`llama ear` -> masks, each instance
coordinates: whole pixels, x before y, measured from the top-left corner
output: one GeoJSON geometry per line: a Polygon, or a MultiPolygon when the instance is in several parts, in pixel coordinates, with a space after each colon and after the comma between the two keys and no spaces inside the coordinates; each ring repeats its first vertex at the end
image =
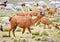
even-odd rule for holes
{"type": "Polygon", "coordinates": [[[40,12],[40,16],[42,13],[43,12],[40,12]]]}
{"type": "Polygon", "coordinates": [[[46,15],[41,12],[40,13],[40,14],[40,15],[44,16],[46,15]]]}

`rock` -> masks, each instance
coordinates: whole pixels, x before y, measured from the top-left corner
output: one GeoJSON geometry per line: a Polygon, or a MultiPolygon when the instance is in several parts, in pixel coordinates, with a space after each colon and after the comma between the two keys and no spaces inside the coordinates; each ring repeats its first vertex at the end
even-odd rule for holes
{"type": "Polygon", "coordinates": [[[38,38],[34,40],[39,41],[40,41],[40,38],[38,38]]]}
{"type": "Polygon", "coordinates": [[[2,42],[7,42],[5,40],[2,42]]]}
{"type": "Polygon", "coordinates": [[[45,35],[45,36],[49,36],[47,32],[44,30],[43,30],[40,35],[40,36],[45,35]]]}
{"type": "Polygon", "coordinates": [[[50,37],[48,37],[47,40],[49,42],[56,42],[56,40],[50,37]]]}
{"type": "Polygon", "coordinates": [[[39,39],[42,41],[46,41],[46,38],[42,37],[39,39]]]}
{"type": "Polygon", "coordinates": [[[32,42],[32,40],[30,39],[26,39],[25,42],[32,42]]]}

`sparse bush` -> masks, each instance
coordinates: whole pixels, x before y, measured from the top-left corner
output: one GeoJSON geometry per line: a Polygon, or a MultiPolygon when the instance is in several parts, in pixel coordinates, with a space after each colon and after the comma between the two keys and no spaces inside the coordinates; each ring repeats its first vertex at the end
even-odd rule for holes
{"type": "Polygon", "coordinates": [[[17,39],[14,39],[14,42],[17,42],[17,39]]]}
{"type": "Polygon", "coordinates": [[[25,39],[21,39],[20,42],[25,42],[25,39]]]}
{"type": "Polygon", "coordinates": [[[4,32],[7,32],[8,31],[7,27],[5,30],[4,28],[4,32]]]}
{"type": "Polygon", "coordinates": [[[34,40],[39,41],[40,41],[40,38],[37,38],[34,40]]]}
{"type": "Polygon", "coordinates": [[[33,38],[35,38],[34,34],[32,37],[33,38]]]}
{"type": "Polygon", "coordinates": [[[10,37],[8,35],[4,34],[3,33],[2,37],[10,37]]]}
{"type": "Polygon", "coordinates": [[[32,27],[31,30],[34,30],[32,27]]]}
{"type": "Polygon", "coordinates": [[[39,32],[32,32],[32,35],[39,35],[39,32]]]}
{"type": "Polygon", "coordinates": [[[19,29],[15,31],[20,32],[21,32],[21,29],[19,29]]]}

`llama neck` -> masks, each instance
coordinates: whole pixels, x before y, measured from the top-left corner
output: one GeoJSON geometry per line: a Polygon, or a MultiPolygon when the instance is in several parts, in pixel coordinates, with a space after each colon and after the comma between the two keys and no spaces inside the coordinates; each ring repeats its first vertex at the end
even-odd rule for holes
{"type": "Polygon", "coordinates": [[[38,17],[38,16],[34,19],[33,20],[33,25],[40,19],[43,17],[38,17]]]}

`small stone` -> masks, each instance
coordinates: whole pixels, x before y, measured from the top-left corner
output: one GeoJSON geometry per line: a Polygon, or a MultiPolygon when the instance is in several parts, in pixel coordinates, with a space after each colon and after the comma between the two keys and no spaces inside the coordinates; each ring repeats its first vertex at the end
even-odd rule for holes
{"type": "Polygon", "coordinates": [[[25,42],[32,42],[31,39],[26,39],[25,42]]]}
{"type": "Polygon", "coordinates": [[[40,38],[38,38],[34,40],[39,41],[40,41],[40,38]]]}
{"type": "Polygon", "coordinates": [[[56,40],[52,38],[48,37],[47,40],[49,42],[56,42],[56,40]]]}
{"type": "Polygon", "coordinates": [[[2,42],[7,42],[5,40],[2,42]]]}
{"type": "Polygon", "coordinates": [[[46,41],[46,38],[42,38],[41,36],[40,40],[42,41],[46,41]]]}

